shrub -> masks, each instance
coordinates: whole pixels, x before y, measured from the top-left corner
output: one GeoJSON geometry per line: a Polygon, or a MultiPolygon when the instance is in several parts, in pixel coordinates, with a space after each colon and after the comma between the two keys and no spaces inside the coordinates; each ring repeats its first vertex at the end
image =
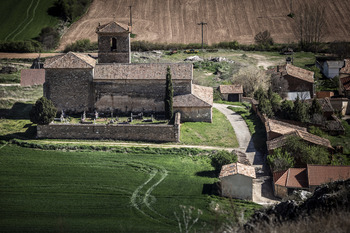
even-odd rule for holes
{"type": "Polygon", "coordinates": [[[32,108],[29,114],[30,114],[30,118],[31,122],[42,125],[51,123],[52,122],[57,112],[57,110],[53,104],[51,100],[46,99],[45,97],[41,97],[41,98],[37,100],[35,104],[32,108]]]}
{"type": "Polygon", "coordinates": [[[215,169],[218,173],[221,170],[222,166],[228,164],[232,163],[237,162],[237,156],[233,153],[231,153],[227,151],[220,151],[213,155],[212,154],[211,163],[211,164],[215,169]]]}
{"type": "Polygon", "coordinates": [[[58,44],[60,37],[60,36],[57,30],[51,27],[46,27],[42,29],[39,35],[36,39],[41,43],[45,50],[46,49],[54,49],[58,44]]]}
{"type": "Polygon", "coordinates": [[[265,46],[272,45],[274,44],[272,43],[274,43],[270,33],[268,30],[264,30],[266,31],[260,32],[254,37],[254,39],[256,43],[256,44],[265,46]]]}
{"type": "Polygon", "coordinates": [[[294,159],[288,152],[284,151],[280,148],[277,148],[272,155],[268,155],[267,158],[267,160],[271,168],[274,172],[279,171],[284,171],[294,166],[294,159]]]}
{"type": "Polygon", "coordinates": [[[65,53],[70,51],[77,52],[85,52],[99,49],[97,43],[91,43],[89,39],[83,39],[75,42],[66,46],[64,50],[65,53]]]}
{"type": "Polygon", "coordinates": [[[23,53],[40,52],[41,50],[41,46],[39,42],[37,41],[31,40],[29,41],[6,41],[0,42],[0,52],[16,52],[23,53]]]}
{"type": "Polygon", "coordinates": [[[165,105],[165,112],[166,118],[170,120],[172,118],[173,114],[173,90],[172,79],[171,74],[170,67],[167,68],[166,81],[166,86],[165,101],[164,99],[165,105]]]}

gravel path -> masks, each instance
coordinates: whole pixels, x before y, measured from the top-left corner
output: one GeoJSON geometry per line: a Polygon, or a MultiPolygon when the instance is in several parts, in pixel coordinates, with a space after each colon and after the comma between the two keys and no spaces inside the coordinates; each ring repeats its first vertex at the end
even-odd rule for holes
{"type": "Polygon", "coordinates": [[[255,167],[256,173],[257,178],[253,180],[253,201],[259,204],[264,205],[270,205],[279,201],[273,196],[272,183],[271,178],[268,174],[266,164],[264,159],[264,155],[255,149],[253,141],[247,125],[242,117],[238,114],[227,108],[227,107],[232,105],[218,104],[214,103],[214,107],[216,108],[225,115],[231,124],[236,134],[239,143],[239,147],[237,150],[245,154],[250,163],[255,167]]]}

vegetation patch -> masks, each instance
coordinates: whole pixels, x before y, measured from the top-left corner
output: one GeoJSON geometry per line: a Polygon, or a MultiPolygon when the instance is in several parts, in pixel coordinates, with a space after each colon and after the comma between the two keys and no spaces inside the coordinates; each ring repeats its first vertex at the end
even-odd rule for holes
{"type": "MultiPolygon", "coordinates": [[[[212,214],[211,203],[225,204],[227,200],[203,194],[203,190],[206,184],[213,184],[218,179],[200,175],[204,171],[209,171],[213,170],[208,160],[204,157],[194,158],[180,154],[161,154],[106,152],[80,152],[46,151],[23,148],[13,145],[2,144],[1,151],[0,179],[2,187],[0,205],[2,207],[0,224],[2,231],[11,232],[26,228],[28,232],[46,232],[57,228],[57,223],[62,231],[88,232],[177,232],[178,223],[174,216],[174,212],[181,213],[180,205],[185,206],[191,206],[202,211],[199,221],[193,226],[196,231],[209,231],[222,224],[219,218],[212,214]]],[[[236,201],[242,210],[255,205],[249,202],[236,201]]]]}
{"type": "Polygon", "coordinates": [[[213,123],[199,122],[186,122],[181,125],[181,133],[180,140],[183,144],[192,145],[202,145],[224,147],[238,147],[238,142],[235,134],[233,129],[231,125],[227,119],[224,114],[220,113],[217,109],[213,108],[213,123]]]}

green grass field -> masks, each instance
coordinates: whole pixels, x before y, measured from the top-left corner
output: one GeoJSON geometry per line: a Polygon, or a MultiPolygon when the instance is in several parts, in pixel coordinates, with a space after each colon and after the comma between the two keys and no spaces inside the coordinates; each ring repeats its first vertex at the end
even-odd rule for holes
{"type": "Polygon", "coordinates": [[[53,4],[55,0],[1,0],[0,15],[0,40],[6,41],[17,40],[26,40],[34,38],[38,36],[42,28],[49,26],[55,26],[59,20],[53,17],[48,15],[47,11],[53,4]]]}
{"type": "MultiPolygon", "coordinates": [[[[152,232],[178,232],[174,211],[181,215],[179,205],[190,206],[200,209],[204,212],[196,226],[197,232],[210,231],[220,222],[212,207],[217,205],[227,206],[229,200],[202,194],[205,184],[212,184],[218,179],[205,176],[213,169],[206,157],[191,157],[178,154],[159,155],[155,154],[134,154],[106,152],[88,152],[46,151],[23,148],[13,145],[0,145],[0,224],[1,232],[152,232]],[[206,223],[205,229],[201,227],[206,223]]],[[[249,215],[258,205],[237,200],[233,202],[241,210],[246,209],[245,214],[249,215]]]]}
{"type": "Polygon", "coordinates": [[[181,130],[180,141],[185,144],[192,145],[205,145],[210,146],[229,147],[233,148],[238,146],[238,142],[234,131],[232,127],[226,117],[220,112],[217,109],[213,108],[213,123],[199,122],[186,122],[181,125],[181,130]]]}

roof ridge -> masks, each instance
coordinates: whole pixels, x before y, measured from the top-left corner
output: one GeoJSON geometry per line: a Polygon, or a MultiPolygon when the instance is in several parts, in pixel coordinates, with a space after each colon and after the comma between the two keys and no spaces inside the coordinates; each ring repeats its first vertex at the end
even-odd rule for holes
{"type": "Polygon", "coordinates": [[[289,178],[290,172],[290,168],[286,171],[288,172],[287,175],[285,186],[287,186],[289,178]]]}
{"type": "Polygon", "coordinates": [[[73,54],[75,57],[81,60],[89,66],[92,67],[94,67],[86,61],[80,57],[79,58],[80,55],[85,56],[88,58],[89,58],[87,55],[79,53],[71,52],[71,51],[67,53],[69,53],[73,54]]]}

